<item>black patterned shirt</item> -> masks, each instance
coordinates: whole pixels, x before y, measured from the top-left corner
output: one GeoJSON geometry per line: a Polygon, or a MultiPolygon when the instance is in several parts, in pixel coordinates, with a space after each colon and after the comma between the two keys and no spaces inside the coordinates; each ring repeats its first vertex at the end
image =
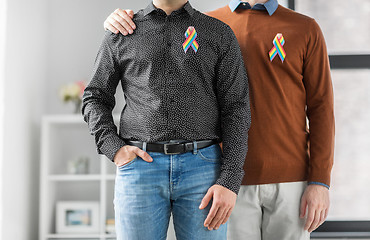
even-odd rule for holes
{"type": "Polygon", "coordinates": [[[137,26],[135,33],[129,36],[116,35],[107,31],[97,55],[91,80],[85,90],[83,97],[82,113],[89,126],[90,132],[95,138],[98,154],[104,154],[113,161],[115,153],[124,145],[126,139],[150,142],[177,140],[195,140],[216,139],[223,142],[223,152],[220,176],[216,183],[237,193],[244,174],[243,167],[247,150],[248,131],[251,123],[248,82],[240,49],[234,34],[229,26],[220,21],[205,15],[194,9],[188,3],[182,8],[168,15],[162,10],[157,8],[151,3],[147,8],[136,13],[133,19],[137,26]],[[120,82],[126,103],[121,114],[118,134],[112,116],[112,111],[115,105],[115,91],[120,82]]]}

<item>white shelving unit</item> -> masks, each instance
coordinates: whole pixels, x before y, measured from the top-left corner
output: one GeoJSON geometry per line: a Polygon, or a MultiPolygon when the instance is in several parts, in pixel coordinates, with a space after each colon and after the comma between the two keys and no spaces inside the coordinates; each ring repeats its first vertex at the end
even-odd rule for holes
{"type": "MultiPolygon", "coordinates": [[[[97,154],[93,137],[89,133],[87,125],[83,120],[82,116],[78,114],[72,115],[56,115],[44,116],[42,122],[41,152],[40,203],[39,240],[64,239],[80,239],[103,240],[111,240],[115,239],[115,234],[106,234],[105,230],[107,218],[114,218],[114,212],[113,199],[114,193],[115,165],[105,157],[97,154]],[[55,218],[56,220],[56,203],[59,201],[99,201],[100,209],[99,217],[100,221],[100,231],[96,234],[60,234],[56,233],[55,218]],[[89,158],[89,174],[67,174],[67,161],[74,158],[85,156],[89,158]]],[[[116,124],[119,116],[115,116],[116,124]]]]}

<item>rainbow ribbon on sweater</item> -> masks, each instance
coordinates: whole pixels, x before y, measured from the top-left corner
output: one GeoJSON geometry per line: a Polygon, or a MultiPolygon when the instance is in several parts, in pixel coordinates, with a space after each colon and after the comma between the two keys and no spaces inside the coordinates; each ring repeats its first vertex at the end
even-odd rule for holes
{"type": "Polygon", "coordinates": [[[186,54],[187,51],[190,47],[191,46],[195,52],[197,52],[199,47],[199,45],[195,39],[196,39],[197,35],[197,33],[194,27],[191,26],[186,30],[185,35],[186,39],[182,46],[186,54]]]}
{"type": "Polygon", "coordinates": [[[285,43],[285,41],[283,35],[280,33],[278,33],[275,37],[273,41],[274,47],[270,50],[269,55],[270,57],[270,61],[274,61],[272,60],[276,57],[277,53],[283,63],[286,57],[286,53],[283,47],[283,46],[285,43]]]}

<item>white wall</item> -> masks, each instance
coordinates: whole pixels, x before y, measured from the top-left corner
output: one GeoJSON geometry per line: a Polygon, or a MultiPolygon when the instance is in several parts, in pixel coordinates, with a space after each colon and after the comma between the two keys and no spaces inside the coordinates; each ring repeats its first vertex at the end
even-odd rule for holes
{"type": "Polygon", "coordinates": [[[4,151],[1,161],[3,165],[1,174],[2,182],[2,200],[3,218],[1,236],[3,240],[12,239],[27,240],[36,239],[37,235],[38,199],[38,182],[39,130],[40,117],[44,109],[44,90],[46,50],[45,46],[46,38],[45,26],[46,0],[12,0],[7,2],[7,19],[4,92],[5,96],[4,121],[4,151]]]}
{"type": "MultiPolygon", "coordinates": [[[[5,68],[5,46],[6,12],[6,0],[0,0],[0,173],[2,172],[3,148],[3,131],[4,127],[3,123],[4,111],[4,80],[5,72],[4,74],[5,68]]],[[[2,190],[2,179],[0,176],[0,234],[2,231],[3,219],[2,190]]],[[[1,240],[1,235],[0,238],[1,240]]]]}

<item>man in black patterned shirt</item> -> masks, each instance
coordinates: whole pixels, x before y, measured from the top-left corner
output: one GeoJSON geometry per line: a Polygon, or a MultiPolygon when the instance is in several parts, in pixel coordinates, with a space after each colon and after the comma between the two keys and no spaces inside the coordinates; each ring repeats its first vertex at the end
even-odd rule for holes
{"type": "Polygon", "coordinates": [[[244,174],[243,165],[247,150],[247,135],[250,125],[249,94],[247,77],[238,43],[232,31],[227,25],[196,10],[185,0],[155,0],[146,8],[133,16],[137,26],[136,32],[128,37],[106,32],[95,62],[92,78],[84,92],[82,112],[92,134],[95,138],[98,153],[104,154],[117,165],[114,202],[115,206],[117,239],[166,239],[169,217],[172,212],[177,239],[226,239],[226,222],[234,206],[239,187],[244,174]],[[126,103],[121,115],[119,134],[113,121],[112,110],[115,105],[115,91],[120,82],[123,89],[126,103]],[[223,141],[223,152],[218,145],[219,141],[223,141]],[[210,226],[220,226],[215,232],[210,226]]]}

